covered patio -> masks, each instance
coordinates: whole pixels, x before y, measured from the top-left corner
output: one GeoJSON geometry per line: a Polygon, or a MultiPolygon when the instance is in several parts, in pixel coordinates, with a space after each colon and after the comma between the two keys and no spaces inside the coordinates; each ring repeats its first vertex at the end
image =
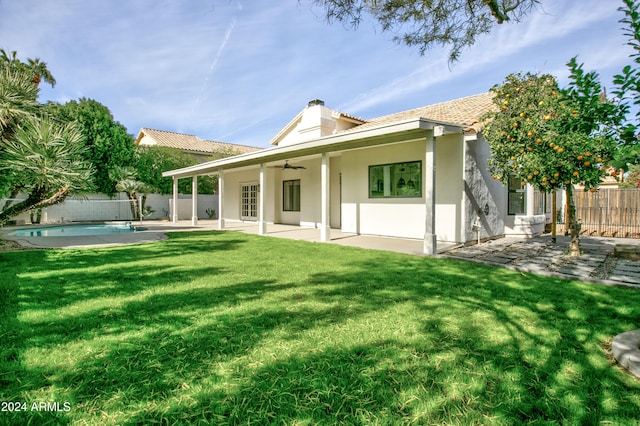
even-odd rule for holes
{"type": "MultiPolygon", "coordinates": [[[[219,199],[217,229],[233,229],[237,227],[254,229],[257,234],[278,236],[287,225],[283,214],[276,218],[274,212],[281,201],[276,188],[285,179],[273,171],[279,169],[287,169],[288,159],[307,166],[294,168],[307,169],[316,188],[307,190],[303,197],[314,204],[310,209],[317,218],[305,221],[300,219],[292,226],[302,229],[308,227],[309,240],[325,242],[339,239],[335,235],[357,235],[362,237],[388,234],[373,232],[361,232],[362,217],[366,216],[360,207],[373,205],[367,199],[345,200],[346,188],[356,188],[366,193],[367,178],[360,175],[350,180],[353,168],[345,167],[346,154],[353,161],[377,148],[383,153],[401,152],[411,145],[416,152],[404,154],[404,158],[417,155],[422,171],[419,175],[421,196],[401,203],[419,213],[415,218],[419,222],[410,226],[422,230],[421,239],[394,234],[389,240],[405,239],[421,246],[414,251],[420,254],[436,254],[441,251],[436,236],[436,140],[444,139],[449,142],[442,147],[454,146],[462,150],[462,127],[418,118],[347,133],[334,135],[295,144],[221,159],[191,167],[164,172],[163,176],[173,178],[173,201],[176,206],[179,179],[192,178],[192,225],[197,225],[197,180],[199,175],[218,175],[219,199]],[[348,213],[354,217],[351,226],[332,225],[332,218],[343,217],[348,213]],[[243,198],[245,190],[253,194],[246,203],[238,199],[241,185],[243,198]],[[243,216],[254,216],[247,222],[243,216]],[[245,209],[254,213],[246,214],[245,209]],[[242,213],[237,212],[241,205],[242,213]]],[[[385,209],[398,225],[406,227],[407,222],[401,222],[402,211],[394,210],[390,203],[376,205],[379,212],[385,209]]],[[[439,184],[449,186],[452,181],[459,185],[460,180],[448,179],[439,184]]],[[[171,219],[175,224],[178,220],[176,210],[172,208],[171,219]]],[[[454,168],[462,173],[460,162],[454,168]]],[[[444,215],[442,224],[450,219],[444,215]]],[[[386,159],[371,160],[385,163],[386,159]]],[[[443,243],[444,249],[453,244],[443,243]]],[[[366,166],[360,165],[360,170],[367,170],[366,166]]],[[[454,223],[452,227],[459,227],[461,223],[454,223]]],[[[447,151],[443,151],[443,158],[447,156],[447,151]]],[[[388,224],[393,221],[382,220],[388,224]]]]}

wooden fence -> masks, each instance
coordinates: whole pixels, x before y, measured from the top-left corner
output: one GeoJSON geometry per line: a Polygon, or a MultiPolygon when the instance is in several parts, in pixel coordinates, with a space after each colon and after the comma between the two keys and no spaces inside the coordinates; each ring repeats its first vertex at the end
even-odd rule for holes
{"type": "Polygon", "coordinates": [[[631,189],[601,189],[595,193],[576,191],[574,197],[576,208],[576,213],[582,224],[582,233],[587,235],[626,238],[640,238],[640,187],[631,189]]]}

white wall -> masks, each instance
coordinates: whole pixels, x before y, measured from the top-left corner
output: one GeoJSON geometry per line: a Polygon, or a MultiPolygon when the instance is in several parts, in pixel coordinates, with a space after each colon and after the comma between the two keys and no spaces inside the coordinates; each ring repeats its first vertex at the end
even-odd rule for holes
{"type": "Polygon", "coordinates": [[[450,134],[436,139],[436,231],[438,240],[450,242],[464,242],[463,225],[464,182],[463,178],[464,170],[464,146],[461,134],[450,134]]]}
{"type": "MultiPolygon", "coordinates": [[[[425,215],[426,209],[424,196],[426,140],[420,140],[411,142],[342,153],[342,231],[362,234],[379,235],[423,239],[425,231],[425,215]],[[418,198],[369,198],[368,177],[369,166],[373,165],[415,161],[422,161],[423,175],[423,195],[418,198]]],[[[436,232],[439,240],[448,241],[457,241],[460,237],[459,223],[462,199],[462,148],[460,136],[452,135],[436,139],[436,232]]]]}
{"type": "MultiPolygon", "coordinates": [[[[43,209],[41,223],[52,223],[86,221],[132,220],[133,218],[128,199],[126,194],[122,193],[110,198],[104,194],[89,194],[84,197],[70,197],[63,203],[43,209]]],[[[149,194],[146,201],[146,206],[150,207],[155,211],[149,216],[144,218],[148,220],[156,219],[169,216],[171,195],[149,194]]],[[[205,219],[209,217],[206,210],[210,209],[218,211],[218,195],[198,195],[198,218],[205,219]]],[[[180,219],[191,219],[191,195],[180,195],[178,212],[180,219]]],[[[12,218],[20,223],[30,223],[30,214],[26,212],[12,218]]],[[[4,200],[0,201],[4,205],[4,200]]]]}
{"type": "Polygon", "coordinates": [[[223,212],[225,219],[236,220],[241,220],[240,202],[241,198],[241,184],[259,183],[259,168],[256,167],[249,170],[233,171],[225,171],[223,180],[224,182],[224,189],[223,212]]]}
{"type": "Polygon", "coordinates": [[[463,236],[465,241],[472,241],[477,239],[477,231],[473,226],[476,218],[480,218],[480,239],[492,238],[504,235],[507,206],[507,187],[499,181],[493,179],[488,170],[487,162],[490,156],[489,144],[479,134],[477,139],[470,139],[464,142],[465,149],[464,153],[465,159],[464,182],[465,200],[463,218],[463,236]],[[483,213],[486,205],[488,209],[488,214],[483,213]]]}

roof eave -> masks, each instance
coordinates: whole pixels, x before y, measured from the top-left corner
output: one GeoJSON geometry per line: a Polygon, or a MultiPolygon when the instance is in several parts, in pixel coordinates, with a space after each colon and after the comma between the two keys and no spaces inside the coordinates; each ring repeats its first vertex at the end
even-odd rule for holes
{"type": "Polygon", "coordinates": [[[409,139],[414,135],[419,138],[423,133],[438,127],[441,134],[463,133],[463,126],[452,123],[439,122],[420,118],[407,120],[378,126],[362,130],[354,130],[282,147],[275,147],[255,152],[242,154],[196,165],[168,171],[162,173],[162,177],[187,178],[195,175],[216,173],[221,170],[259,164],[272,161],[276,161],[288,159],[294,156],[316,155],[325,152],[345,150],[392,143],[395,139],[389,140],[390,135],[397,135],[398,141],[409,139]]]}

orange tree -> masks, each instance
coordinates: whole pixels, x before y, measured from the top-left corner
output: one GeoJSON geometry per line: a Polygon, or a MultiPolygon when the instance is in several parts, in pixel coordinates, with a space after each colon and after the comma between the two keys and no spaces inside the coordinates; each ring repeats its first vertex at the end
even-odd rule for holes
{"type": "Polygon", "coordinates": [[[484,117],[486,125],[483,133],[491,148],[492,154],[488,166],[494,178],[507,183],[510,176],[519,179],[522,185],[530,184],[541,192],[550,192],[560,189],[566,190],[569,203],[568,218],[571,235],[570,254],[576,256],[580,254],[579,241],[580,225],[576,218],[572,195],[575,185],[583,186],[585,191],[595,191],[602,179],[607,173],[607,164],[614,156],[618,142],[618,129],[622,121],[620,106],[605,99],[596,72],[585,73],[573,58],[569,64],[571,71],[571,80],[567,89],[559,89],[556,78],[550,75],[514,74],[508,75],[503,83],[492,88],[496,109],[484,117]]]}

